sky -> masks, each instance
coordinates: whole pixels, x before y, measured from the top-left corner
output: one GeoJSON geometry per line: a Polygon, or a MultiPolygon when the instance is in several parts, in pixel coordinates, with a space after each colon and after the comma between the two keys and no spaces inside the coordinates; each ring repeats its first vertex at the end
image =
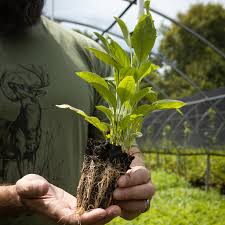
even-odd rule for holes
{"type": "MultiPolygon", "coordinates": [[[[53,0],[46,0],[46,3],[44,12],[50,16],[52,13],[52,6],[54,6],[54,16],[62,18],[80,22],[85,23],[96,26],[100,28],[106,29],[114,20],[113,16],[117,16],[127,7],[128,3],[122,0],[58,0],[54,0],[54,5],[52,5],[53,0]]],[[[175,19],[178,12],[183,12],[187,11],[191,4],[200,3],[198,2],[207,3],[211,2],[214,3],[221,3],[225,6],[225,0],[152,0],[151,4],[152,8],[157,10],[175,19]]],[[[122,19],[126,22],[130,30],[133,30],[137,20],[138,10],[137,6],[132,6],[122,19]]],[[[161,24],[167,25],[171,24],[168,21],[157,15],[153,13],[154,22],[157,29],[159,28],[161,24]]],[[[76,25],[75,28],[82,30],[86,30],[90,33],[93,33],[94,30],[85,28],[86,27],[76,25]]],[[[115,26],[111,31],[115,33],[120,34],[118,27],[119,26],[115,26]]],[[[63,24],[68,27],[72,26],[69,24],[63,24]]]]}
{"type": "MultiPolygon", "coordinates": [[[[62,0],[54,0],[55,15],[67,18],[71,18],[78,19],[84,22],[88,22],[92,24],[94,23],[98,23],[97,25],[101,26],[101,24],[106,24],[114,19],[112,17],[118,15],[126,7],[128,3],[122,0],[62,0]]],[[[169,15],[170,17],[175,18],[178,12],[185,12],[189,7],[192,4],[201,2],[206,3],[210,2],[223,4],[225,7],[225,0],[152,0],[151,7],[160,11],[165,14],[169,15]]],[[[129,18],[130,20],[135,21],[137,16],[137,8],[132,6],[131,12],[129,18]]],[[[52,0],[46,0],[46,8],[49,14],[51,12],[52,0]]],[[[159,21],[163,19],[155,17],[156,23],[159,24],[159,21]]]]}

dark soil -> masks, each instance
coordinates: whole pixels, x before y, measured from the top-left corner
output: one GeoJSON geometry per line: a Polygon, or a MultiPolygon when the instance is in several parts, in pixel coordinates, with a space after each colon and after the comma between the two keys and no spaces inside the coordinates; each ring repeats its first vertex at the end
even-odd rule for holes
{"type": "Polygon", "coordinates": [[[118,178],[125,173],[130,167],[130,165],[134,157],[123,152],[122,151],[120,146],[116,146],[109,143],[101,140],[89,139],[84,160],[80,181],[77,191],[77,208],[78,214],[82,214],[83,212],[88,211],[94,208],[101,208],[105,209],[110,205],[112,198],[112,194],[116,187],[116,183],[118,178]]]}

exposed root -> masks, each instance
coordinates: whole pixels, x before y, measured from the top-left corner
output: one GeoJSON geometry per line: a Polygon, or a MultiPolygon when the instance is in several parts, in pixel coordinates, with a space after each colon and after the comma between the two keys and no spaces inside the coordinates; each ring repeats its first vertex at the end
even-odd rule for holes
{"type": "Polygon", "coordinates": [[[110,206],[113,192],[116,187],[116,183],[119,177],[126,172],[129,168],[130,164],[134,157],[130,156],[120,150],[122,149],[117,146],[114,146],[108,143],[100,143],[93,140],[89,145],[87,149],[87,153],[84,160],[83,167],[81,172],[81,176],[77,191],[77,206],[76,215],[79,216],[86,212],[91,210],[95,208],[102,208],[104,209],[110,206]]]}
{"type": "Polygon", "coordinates": [[[113,190],[115,189],[115,185],[117,180],[121,173],[110,165],[105,164],[107,163],[100,162],[97,164],[92,160],[90,164],[89,169],[84,170],[81,178],[77,193],[77,210],[76,214],[80,215],[89,210],[96,208],[107,208],[110,204],[113,190]]]}
{"type": "Polygon", "coordinates": [[[119,171],[111,166],[112,165],[107,165],[106,169],[104,170],[102,174],[101,181],[97,184],[98,188],[98,191],[96,197],[95,208],[99,207],[100,206],[106,208],[110,205],[112,194],[113,190],[115,189],[115,185],[117,180],[120,175],[120,171],[119,171]],[[107,201],[108,199],[108,203],[107,201]]]}

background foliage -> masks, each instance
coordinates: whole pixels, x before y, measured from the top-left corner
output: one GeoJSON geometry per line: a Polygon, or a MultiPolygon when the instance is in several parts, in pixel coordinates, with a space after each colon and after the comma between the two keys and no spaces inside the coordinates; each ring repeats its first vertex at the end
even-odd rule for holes
{"type": "MultiPolygon", "coordinates": [[[[204,189],[205,185],[206,161],[206,155],[204,156],[199,155],[187,156],[165,155],[160,155],[158,160],[159,165],[157,165],[157,154],[145,154],[146,161],[146,165],[150,168],[150,167],[154,170],[160,168],[170,173],[176,173],[183,177],[185,180],[194,186],[200,187],[200,188],[204,189]]],[[[211,156],[211,165],[210,182],[210,186],[220,190],[221,193],[225,192],[225,157],[211,156]]],[[[201,150],[188,149],[190,150],[185,150],[185,153],[200,153],[201,150]]],[[[202,152],[204,152],[203,148],[202,152]]]]}
{"type": "MultiPolygon", "coordinates": [[[[210,90],[216,88],[225,86],[225,60],[210,48],[202,43],[202,42],[184,30],[176,25],[172,25],[169,27],[163,27],[162,29],[163,37],[159,49],[159,53],[185,73],[203,90],[210,90]]],[[[223,6],[219,4],[207,4],[207,5],[199,3],[191,6],[188,12],[182,14],[178,14],[177,20],[200,34],[212,43],[223,52],[225,52],[225,44],[224,40],[225,36],[225,10],[223,6]]],[[[194,94],[196,90],[169,67],[166,68],[162,75],[158,75],[155,79],[155,81],[163,91],[173,98],[178,98],[194,94]]]]}

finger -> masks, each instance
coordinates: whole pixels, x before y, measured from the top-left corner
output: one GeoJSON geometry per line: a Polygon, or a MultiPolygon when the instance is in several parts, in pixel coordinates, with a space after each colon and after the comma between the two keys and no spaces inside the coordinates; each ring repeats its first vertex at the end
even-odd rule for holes
{"type": "Polygon", "coordinates": [[[112,205],[106,209],[107,215],[109,217],[114,217],[122,215],[121,214],[121,208],[119,206],[115,205],[112,205]]]}
{"type": "Polygon", "coordinates": [[[34,198],[43,196],[48,192],[49,188],[49,184],[46,180],[42,179],[34,179],[36,180],[23,179],[23,178],[18,181],[17,180],[16,187],[17,193],[23,198],[34,198]]]}
{"type": "Polygon", "coordinates": [[[115,218],[119,216],[121,216],[121,211],[120,207],[116,206],[117,205],[114,205],[110,206],[107,210],[106,208],[107,214],[107,218],[103,219],[103,220],[96,224],[94,225],[103,225],[108,223],[115,218]]]}
{"type": "Polygon", "coordinates": [[[122,211],[121,217],[126,220],[132,220],[139,216],[141,213],[133,213],[125,211],[122,211]]]}
{"type": "Polygon", "coordinates": [[[46,217],[58,222],[58,221],[62,222],[66,224],[69,222],[67,221],[75,221],[74,215],[75,217],[75,211],[65,207],[64,206],[60,204],[56,205],[55,206],[54,208],[50,207],[50,205],[45,203],[42,199],[23,199],[23,203],[29,208],[29,210],[46,217]]]}
{"type": "Polygon", "coordinates": [[[120,177],[117,183],[119,187],[123,188],[125,187],[129,187],[143,184],[148,183],[150,180],[150,175],[148,170],[144,167],[140,166],[136,166],[131,169],[124,175],[120,177]]]}
{"type": "Polygon", "coordinates": [[[113,195],[113,199],[116,200],[138,200],[151,199],[154,194],[155,190],[152,184],[151,183],[147,183],[149,184],[140,185],[132,187],[124,188],[118,188],[114,191],[113,195]]]}
{"type": "Polygon", "coordinates": [[[134,200],[130,201],[117,201],[113,203],[117,204],[122,210],[122,211],[126,211],[132,213],[143,213],[148,207],[148,202],[145,200],[134,200]]]}
{"type": "Polygon", "coordinates": [[[81,224],[87,225],[91,225],[96,224],[107,218],[107,214],[106,210],[102,209],[95,209],[89,212],[86,212],[80,216],[79,217],[78,219],[81,224]]]}
{"type": "Polygon", "coordinates": [[[102,225],[106,223],[106,222],[110,222],[115,216],[112,216],[107,218],[107,213],[105,210],[101,209],[96,209],[89,212],[84,213],[83,215],[79,216],[75,213],[75,211],[68,208],[63,208],[60,206],[56,206],[49,214],[48,205],[42,204],[42,200],[29,200],[29,199],[24,201],[31,211],[33,211],[36,213],[51,219],[59,224],[63,224],[78,225],[82,224],[83,225],[102,225]]]}
{"type": "Polygon", "coordinates": [[[117,217],[115,216],[110,216],[112,217],[107,217],[107,218],[95,224],[91,224],[94,225],[103,225],[107,224],[113,220],[113,219],[117,217]]]}

